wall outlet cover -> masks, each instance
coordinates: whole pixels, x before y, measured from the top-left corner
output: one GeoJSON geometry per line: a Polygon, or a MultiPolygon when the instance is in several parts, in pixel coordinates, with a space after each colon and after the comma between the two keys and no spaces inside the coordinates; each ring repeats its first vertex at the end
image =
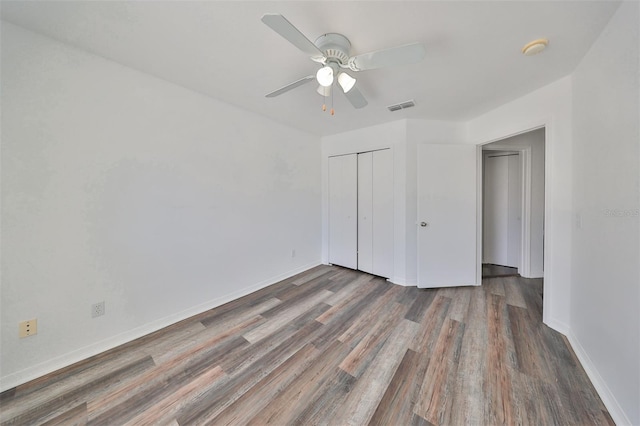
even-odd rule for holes
{"type": "Polygon", "coordinates": [[[19,323],[19,337],[22,338],[31,336],[37,334],[37,319],[33,319],[29,320],[23,321],[19,323]]]}
{"type": "Polygon", "coordinates": [[[102,316],[105,314],[105,302],[103,301],[92,305],[91,312],[92,319],[97,317],[102,316]]]}

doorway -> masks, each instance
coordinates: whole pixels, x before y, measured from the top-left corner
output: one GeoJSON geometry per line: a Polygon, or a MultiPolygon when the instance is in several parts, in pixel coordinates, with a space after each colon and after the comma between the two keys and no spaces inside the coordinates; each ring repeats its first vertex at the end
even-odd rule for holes
{"type": "Polygon", "coordinates": [[[535,130],[497,141],[483,146],[482,200],[483,210],[482,267],[482,277],[517,275],[527,278],[542,278],[544,274],[544,231],[545,128],[540,128],[535,130]]]}

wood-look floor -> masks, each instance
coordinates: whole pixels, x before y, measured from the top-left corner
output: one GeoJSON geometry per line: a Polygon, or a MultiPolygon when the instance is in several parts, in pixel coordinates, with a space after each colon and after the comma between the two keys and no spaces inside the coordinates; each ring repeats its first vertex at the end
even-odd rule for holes
{"type": "Polygon", "coordinates": [[[529,424],[534,425],[587,425],[614,424],[564,337],[541,324],[541,280],[528,280],[517,277],[486,279],[481,287],[428,290],[393,285],[380,278],[336,267],[320,266],[299,275],[42,378],[0,394],[1,424],[86,424],[109,425],[159,424],[342,425],[461,425],[529,424]]]}
{"type": "Polygon", "coordinates": [[[485,278],[505,277],[514,276],[519,276],[517,268],[498,265],[492,264],[482,264],[482,277],[485,278]]]}

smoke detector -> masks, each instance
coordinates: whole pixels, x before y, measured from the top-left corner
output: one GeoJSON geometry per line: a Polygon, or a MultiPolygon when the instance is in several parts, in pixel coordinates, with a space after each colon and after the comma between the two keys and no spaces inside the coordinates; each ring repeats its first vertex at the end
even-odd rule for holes
{"type": "Polygon", "coordinates": [[[548,39],[537,39],[526,44],[522,49],[522,53],[526,56],[532,56],[537,54],[541,52],[545,49],[548,44],[548,39]]]}

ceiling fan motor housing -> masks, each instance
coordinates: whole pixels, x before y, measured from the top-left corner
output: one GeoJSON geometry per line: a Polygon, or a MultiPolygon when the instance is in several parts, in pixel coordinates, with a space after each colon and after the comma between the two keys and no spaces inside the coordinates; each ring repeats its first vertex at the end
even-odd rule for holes
{"type": "Polygon", "coordinates": [[[323,52],[326,58],[326,63],[336,62],[343,66],[346,66],[349,60],[349,53],[351,46],[350,41],[343,35],[335,33],[327,33],[317,38],[314,43],[319,50],[323,52]]]}

